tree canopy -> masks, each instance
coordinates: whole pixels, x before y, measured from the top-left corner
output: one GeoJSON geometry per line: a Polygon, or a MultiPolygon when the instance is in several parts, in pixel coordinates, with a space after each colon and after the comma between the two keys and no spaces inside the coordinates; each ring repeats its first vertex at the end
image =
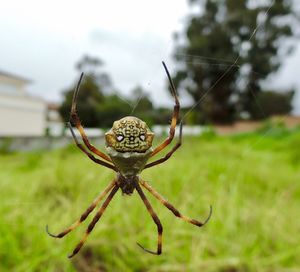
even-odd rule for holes
{"type": "Polygon", "coordinates": [[[190,6],[199,8],[197,12],[193,12],[189,17],[183,33],[176,33],[175,38],[176,45],[174,53],[174,57],[178,64],[178,68],[174,81],[179,90],[185,89],[197,105],[196,109],[198,122],[215,122],[224,123],[233,121],[242,112],[248,113],[253,119],[256,115],[257,109],[257,95],[262,91],[261,82],[271,74],[277,71],[283,60],[291,51],[293,47],[284,42],[293,35],[293,29],[299,25],[296,14],[293,13],[292,1],[286,0],[262,1],[240,0],[222,0],[218,1],[212,0],[189,0],[190,6]]]}
{"type": "MultiPolygon", "coordinates": [[[[116,91],[108,74],[103,71],[103,61],[97,58],[89,56],[84,56],[76,65],[76,69],[80,72],[84,72],[84,77],[82,81],[77,99],[77,110],[83,124],[88,127],[111,127],[114,121],[131,114],[131,113],[147,122],[149,124],[153,124],[153,119],[158,116],[153,116],[153,105],[147,93],[143,88],[139,86],[133,89],[129,98],[123,96],[117,91],[116,91]]],[[[72,99],[77,82],[75,82],[72,86],[63,92],[64,99],[59,109],[60,114],[65,122],[69,122],[72,99]]]]}
{"type": "MultiPolygon", "coordinates": [[[[85,126],[93,127],[101,122],[98,112],[99,104],[103,103],[104,101],[103,87],[99,84],[99,79],[107,74],[97,70],[103,65],[102,61],[97,58],[87,57],[89,56],[84,56],[76,65],[77,69],[81,72],[82,71],[86,73],[83,79],[80,87],[80,91],[78,95],[77,104],[77,109],[80,117],[84,122],[85,126]]],[[[77,82],[71,87],[63,92],[64,99],[59,109],[59,111],[63,119],[67,122],[69,121],[72,99],[77,82]]]]}

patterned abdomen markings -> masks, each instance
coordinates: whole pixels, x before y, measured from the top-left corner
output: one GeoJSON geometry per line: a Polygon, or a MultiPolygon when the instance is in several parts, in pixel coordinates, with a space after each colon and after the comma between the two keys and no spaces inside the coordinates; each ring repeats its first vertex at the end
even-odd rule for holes
{"type": "Polygon", "coordinates": [[[143,150],[147,147],[147,143],[145,141],[146,129],[142,127],[140,123],[134,120],[124,120],[120,122],[120,125],[118,129],[116,129],[116,134],[124,135],[124,140],[119,143],[119,148],[135,150],[143,150]]]}
{"type": "Polygon", "coordinates": [[[146,123],[135,117],[129,116],[114,122],[112,129],[106,134],[107,145],[110,146],[119,152],[139,152],[143,153],[149,149],[152,144],[153,134],[148,127],[146,123]]]}

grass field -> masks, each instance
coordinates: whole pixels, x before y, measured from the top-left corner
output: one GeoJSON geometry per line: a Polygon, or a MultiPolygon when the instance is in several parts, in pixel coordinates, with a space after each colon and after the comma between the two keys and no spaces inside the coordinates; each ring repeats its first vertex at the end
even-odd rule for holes
{"type": "Polygon", "coordinates": [[[210,203],[213,207],[213,214],[208,224],[201,229],[178,219],[155,199],[146,193],[164,226],[163,253],[160,257],[145,253],[136,246],[137,241],[151,249],[156,249],[156,227],[136,193],[129,197],[118,193],[90,236],[81,252],[70,261],[67,256],[81,238],[92,216],[88,218],[84,224],[61,240],[49,237],[45,231],[45,225],[49,224],[50,230],[55,233],[59,232],[76,220],[98,194],[110,181],[114,175],[111,171],[102,168],[91,161],[73,145],[64,149],[48,152],[22,153],[0,156],[0,271],[225,271],[300,271],[300,129],[293,131],[271,129],[264,132],[225,137],[209,135],[196,138],[184,138],[183,147],[165,164],[143,171],[142,176],[184,214],[203,221],[208,214],[210,203]]]}

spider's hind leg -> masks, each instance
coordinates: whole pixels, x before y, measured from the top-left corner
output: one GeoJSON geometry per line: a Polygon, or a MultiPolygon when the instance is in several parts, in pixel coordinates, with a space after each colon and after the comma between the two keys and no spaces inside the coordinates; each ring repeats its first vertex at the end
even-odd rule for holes
{"type": "Polygon", "coordinates": [[[136,189],[138,193],[143,201],[145,205],[153,220],[157,226],[158,236],[157,248],[156,252],[154,251],[148,250],[138,243],[137,243],[139,247],[140,247],[145,251],[152,254],[156,255],[160,255],[162,251],[162,236],[163,228],[161,223],[158,217],[154,211],[152,207],[142,190],[138,183],[136,183],[136,189]]]}
{"type": "Polygon", "coordinates": [[[145,188],[157,199],[166,207],[177,217],[178,217],[187,222],[197,226],[200,227],[204,226],[209,220],[211,218],[212,212],[212,206],[210,206],[210,210],[209,214],[204,222],[201,222],[195,219],[192,219],[188,217],[183,215],[171,204],[157,192],[145,181],[140,179],[140,181],[141,185],[145,188]]]}
{"type": "Polygon", "coordinates": [[[100,208],[97,212],[92,221],[88,226],[83,237],[79,243],[77,245],[73,251],[72,254],[69,255],[68,258],[71,258],[78,253],[84,244],[87,238],[92,231],[96,224],[99,220],[103,214],[110,202],[116,193],[118,191],[119,187],[118,185],[115,185],[106,199],[100,208]]]}
{"type": "Polygon", "coordinates": [[[80,225],[88,216],[95,208],[99,203],[109,192],[116,184],[116,183],[115,179],[114,181],[110,183],[110,184],[92,203],[87,209],[76,222],[74,222],[71,226],[67,228],[59,234],[55,235],[49,232],[48,225],[46,227],[46,232],[47,232],[49,236],[56,238],[61,238],[63,237],[80,225]]]}

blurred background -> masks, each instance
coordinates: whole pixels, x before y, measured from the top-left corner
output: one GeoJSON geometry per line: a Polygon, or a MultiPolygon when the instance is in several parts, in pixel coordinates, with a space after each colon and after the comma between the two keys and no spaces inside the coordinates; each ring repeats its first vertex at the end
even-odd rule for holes
{"type": "Polygon", "coordinates": [[[83,3],[71,1],[29,1],[24,2],[16,1],[3,1],[0,12],[0,271],[291,271],[300,271],[300,218],[300,81],[298,65],[300,58],[300,6],[297,0],[215,0],[118,1],[102,2],[89,0],[83,3]],[[71,260],[66,258],[82,236],[92,215],[77,229],[61,240],[52,239],[45,233],[45,225],[49,224],[51,232],[59,232],[74,222],[114,177],[114,173],[93,163],[76,147],[66,126],[69,119],[73,92],[82,72],[84,77],[78,98],[78,112],[90,140],[101,150],[105,150],[104,133],[111,127],[113,122],[125,116],[133,115],[143,119],[156,134],[155,146],[167,138],[174,101],[161,60],[166,62],[178,92],[181,104],[180,116],[183,121],[183,145],[167,163],[144,171],[142,176],[183,213],[203,221],[209,212],[209,205],[213,205],[213,214],[209,223],[201,229],[180,221],[154,199],[148,196],[164,226],[163,255],[158,257],[141,252],[136,246],[136,241],[155,249],[156,228],[138,196],[117,195],[78,255],[71,260]]]}

